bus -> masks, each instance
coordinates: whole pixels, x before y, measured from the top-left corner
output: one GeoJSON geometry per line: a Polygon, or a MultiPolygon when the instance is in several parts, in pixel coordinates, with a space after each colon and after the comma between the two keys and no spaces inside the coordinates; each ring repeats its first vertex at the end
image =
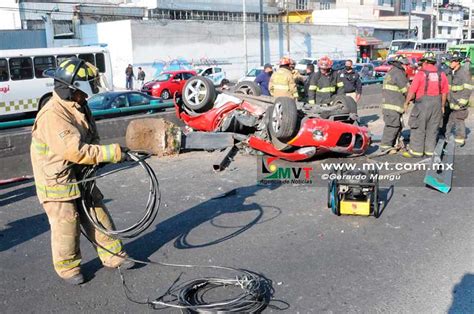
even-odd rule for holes
{"type": "Polygon", "coordinates": [[[45,48],[13,50],[0,50],[0,121],[12,120],[25,117],[30,118],[34,117],[39,109],[48,101],[52,94],[54,84],[52,79],[44,76],[43,71],[47,69],[55,68],[64,60],[71,57],[77,57],[93,64],[98,68],[102,85],[105,88],[101,91],[112,89],[113,85],[112,70],[109,51],[104,46],[79,46],[77,47],[45,48]]]}
{"type": "Polygon", "coordinates": [[[447,40],[441,39],[425,39],[421,40],[411,39],[402,39],[400,40],[393,40],[390,46],[388,55],[391,56],[395,55],[397,51],[402,50],[417,50],[438,51],[446,51],[447,45],[447,40]]]}

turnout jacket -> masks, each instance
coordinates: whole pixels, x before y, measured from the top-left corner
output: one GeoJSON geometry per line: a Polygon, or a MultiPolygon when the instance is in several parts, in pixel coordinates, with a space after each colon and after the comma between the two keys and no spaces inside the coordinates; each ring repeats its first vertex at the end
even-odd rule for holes
{"type": "Polygon", "coordinates": [[[471,77],[469,70],[465,67],[461,67],[456,71],[452,71],[448,72],[449,91],[448,98],[450,109],[455,110],[461,110],[467,108],[469,105],[469,99],[473,90],[473,85],[471,77]]]}
{"type": "Polygon", "coordinates": [[[293,74],[290,70],[286,68],[280,67],[276,72],[272,74],[269,83],[269,90],[271,95],[275,97],[286,97],[297,98],[298,94],[295,80],[293,74]]]}
{"type": "Polygon", "coordinates": [[[31,158],[37,194],[41,203],[49,201],[63,201],[75,199],[80,197],[80,193],[73,168],[70,168],[58,177],[58,173],[71,164],[91,165],[106,162],[118,163],[121,158],[121,150],[119,144],[100,145],[96,126],[89,109],[87,105],[82,106],[75,102],[62,99],[54,92],[52,97],[49,101],[39,112],[32,129],[31,158]]]}
{"type": "Polygon", "coordinates": [[[382,109],[393,110],[403,114],[404,109],[403,106],[405,101],[405,97],[407,92],[407,88],[409,81],[404,70],[399,68],[395,66],[391,66],[393,67],[389,70],[384,79],[382,89],[382,109]]]}
{"type": "Polygon", "coordinates": [[[337,72],[331,71],[326,75],[319,72],[315,73],[309,77],[308,98],[308,104],[318,104],[329,103],[332,96],[336,94],[341,95],[345,95],[344,88],[344,83],[339,76],[337,72]]]}

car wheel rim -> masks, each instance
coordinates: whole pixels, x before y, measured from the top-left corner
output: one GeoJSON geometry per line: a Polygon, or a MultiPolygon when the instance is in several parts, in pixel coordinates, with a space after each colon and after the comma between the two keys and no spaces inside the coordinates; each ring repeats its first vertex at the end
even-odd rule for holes
{"type": "Polygon", "coordinates": [[[196,106],[199,105],[206,96],[207,92],[206,87],[202,82],[201,80],[197,80],[190,82],[186,87],[184,94],[188,102],[196,106]]]}
{"type": "Polygon", "coordinates": [[[253,95],[253,93],[249,86],[247,85],[241,85],[238,91],[236,92],[241,93],[247,95],[253,95]]]}
{"type": "Polygon", "coordinates": [[[272,120],[272,126],[275,132],[277,132],[279,131],[281,127],[282,113],[282,107],[281,103],[276,103],[273,111],[272,120]]]}
{"type": "Polygon", "coordinates": [[[165,90],[162,94],[162,98],[167,99],[169,98],[169,93],[166,91],[165,90]]]}

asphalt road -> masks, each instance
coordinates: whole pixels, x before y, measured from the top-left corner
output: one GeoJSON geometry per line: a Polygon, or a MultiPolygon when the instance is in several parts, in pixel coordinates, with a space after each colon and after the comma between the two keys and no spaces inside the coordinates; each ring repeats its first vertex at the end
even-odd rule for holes
{"type": "MultiPolygon", "coordinates": [[[[336,217],[326,207],[326,189],[321,182],[312,186],[292,185],[269,186],[257,185],[257,161],[255,156],[239,155],[229,169],[221,173],[211,172],[214,155],[206,152],[194,152],[150,161],[159,178],[162,192],[162,205],[156,221],[142,236],[126,242],[125,246],[130,255],[136,258],[167,262],[224,265],[252,270],[271,278],[275,291],[273,305],[284,308],[283,313],[472,313],[474,308],[474,254],[472,157],[467,165],[457,161],[452,191],[446,195],[423,186],[423,172],[408,173],[389,193],[390,182],[382,182],[382,198],[386,205],[380,218],[347,216],[336,217]],[[211,199],[232,191],[227,197],[211,199]]],[[[82,238],[83,270],[89,281],[80,287],[72,287],[60,282],[51,266],[48,220],[35,197],[33,182],[0,188],[0,285],[1,307],[3,313],[48,312],[68,313],[111,312],[152,312],[147,306],[132,303],[125,298],[118,274],[101,266],[90,244],[82,238]]],[[[120,228],[139,218],[146,194],[146,181],[137,167],[101,180],[99,185],[106,196],[107,205],[120,228]]],[[[170,268],[150,265],[127,271],[126,280],[134,296],[141,300],[152,299],[165,292],[180,275],[182,280],[203,276],[229,275],[221,272],[170,268]]],[[[361,114],[374,133],[378,133],[382,124],[376,111],[362,110],[361,114]]],[[[459,161],[468,159],[474,153],[472,133],[465,147],[457,151],[459,161]]],[[[397,155],[381,158],[393,162],[401,160],[397,155]]],[[[317,170],[324,158],[311,163],[317,170]]],[[[334,162],[350,161],[353,159],[328,159],[334,162]]],[[[471,130],[474,125],[472,114],[468,123],[471,130]]],[[[271,307],[266,312],[279,312],[271,307]]],[[[162,312],[178,312],[167,309],[162,312]]]]}

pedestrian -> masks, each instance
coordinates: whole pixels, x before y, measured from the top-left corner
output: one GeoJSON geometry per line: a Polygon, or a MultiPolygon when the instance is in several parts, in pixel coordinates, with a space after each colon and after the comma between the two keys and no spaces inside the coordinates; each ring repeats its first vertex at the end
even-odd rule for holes
{"type": "MultiPolygon", "coordinates": [[[[93,165],[101,163],[116,163],[126,159],[120,144],[100,145],[96,125],[86,101],[87,98],[99,92],[98,87],[98,70],[92,65],[74,56],[62,63],[55,71],[53,96],[37,115],[32,130],[31,158],[37,196],[47,215],[51,229],[51,241],[53,265],[56,272],[65,282],[75,285],[81,284],[85,281],[80,269],[81,255],[79,242],[81,224],[89,238],[93,239],[101,246],[96,249],[103,266],[114,268],[118,267],[129,268],[133,266],[133,262],[129,261],[120,240],[112,238],[95,229],[84,217],[79,206],[81,192],[76,181],[80,179],[79,173],[82,165],[93,165]]],[[[95,208],[91,208],[90,212],[104,228],[113,229],[114,225],[104,204],[101,192],[96,188],[91,196],[94,200],[95,208]]]]}
{"type": "Polygon", "coordinates": [[[344,95],[344,83],[339,77],[336,72],[332,70],[333,61],[327,56],[322,56],[318,61],[318,65],[319,71],[314,74],[309,81],[308,96],[308,103],[312,105],[317,104],[328,104],[331,102],[333,95],[344,95]]]}
{"type": "Polygon", "coordinates": [[[270,79],[272,75],[273,71],[273,69],[272,65],[268,63],[264,65],[264,70],[256,77],[255,82],[257,84],[261,87],[262,95],[265,95],[270,96],[269,85],[270,79]]]}
{"type": "Polygon", "coordinates": [[[409,61],[402,55],[398,55],[389,59],[387,63],[392,66],[384,78],[382,89],[382,108],[384,127],[380,148],[383,151],[390,151],[394,149],[397,141],[399,139],[402,129],[402,117],[404,110],[404,104],[407,92],[407,88],[409,83],[405,68],[409,61]]]}
{"type": "Polygon", "coordinates": [[[279,64],[279,68],[271,77],[269,83],[269,90],[270,94],[274,97],[288,97],[296,99],[298,98],[298,94],[296,84],[290,67],[292,60],[287,57],[282,57],[279,64]]]}
{"type": "Polygon", "coordinates": [[[417,72],[409,89],[404,106],[404,111],[407,112],[410,101],[415,97],[414,105],[410,114],[408,124],[410,128],[410,143],[408,149],[401,154],[405,157],[421,157],[424,155],[431,156],[435,148],[439,129],[442,125],[442,119],[449,90],[448,80],[445,74],[436,67],[436,55],[432,52],[426,52],[420,60],[422,63],[421,69],[417,72]]]}
{"type": "MultiPolygon", "coordinates": [[[[138,80],[138,90],[141,90],[144,84],[145,79],[146,75],[146,74],[142,68],[140,67],[138,67],[137,82],[138,80]]],[[[132,71],[133,73],[133,68],[132,71]]]]}
{"type": "Polygon", "coordinates": [[[359,101],[361,96],[362,90],[362,84],[361,79],[358,73],[353,70],[353,64],[352,60],[346,60],[345,65],[345,69],[340,72],[339,76],[341,80],[344,84],[344,91],[346,95],[352,98],[357,102],[359,101]]]}
{"type": "Polygon", "coordinates": [[[448,80],[450,88],[448,99],[449,108],[448,109],[448,116],[446,130],[446,138],[448,138],[452,131],[453,127],[455,128],[455,140],[456,144],[463,146],[465,143],[466,132],[465,121],[469,114],[468,110],[470,97],[474,86],[473,85],[470,73],[468,68],[461,65],[463,58],[458,52],[454,52],[449,59],[450,63],[450,71],[448,75],[448,80]]]}
{"type": "Polygon", "coordinates": [[[129,90],[133,90],[133,81],[135,77],[134,75],[133,68],[131,64],[129,64],[126,69],[125,71],[126,79],[126,89],[129,90]]]}

